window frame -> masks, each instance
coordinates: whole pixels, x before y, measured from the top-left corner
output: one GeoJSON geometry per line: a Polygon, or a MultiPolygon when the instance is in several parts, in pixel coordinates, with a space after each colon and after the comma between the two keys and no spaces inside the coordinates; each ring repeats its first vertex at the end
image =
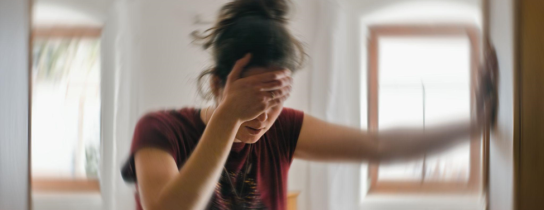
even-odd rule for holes
{"type": "Polygon", "coordinates": [[[100,192],[100,185],[98,179],[54,179],[36,178],[32,178],[31,184],[33,193],[52,192],[70,192],[68,193],[77,192],[100,192]]]}
{"type": "MultiPolygon", "coordinates": [[[[368,52],[368,103],[368,130],[373,131],[378,131],[379,75],[379,38],[384,36],[391,37],[422,37],[467,36],[470,41],[471,49],[471,79],[471,90],[475,87],[475,80],[480,60],[480,37],[476,27],[469,25],[377,25],[369,27],[368,52]]],[[[417,194],[434,193],[454,194],[463,193],[476,193],[481,190],[482,174],[482,160],[481,155],[482,141],[477,140],[483,138],[479,135],[471,136],[470,151],[470,170],[468,184],[459,184],[459,182],[423,182],[423,180],[413,181],[378,181],[379,163],[370,163],[368,172],[370,183],[369,194],[392,194],[413,193],[417,194]]],[[[471,111],[474,110],[474,92],[475,91],[471,91],[471,111]]]]}
{"type": "MultiPolygon", "coordinates": [[[[66,193],[81,192],[100,193],[100,183],[98,178],[92,179],[52,178],[32,177],[32,173],[30,172],[31,183],[30,181],[31,188],[31,192],[36,193],[66,193]]],[[[102,27],[86,26],[51,26],[49,27],[33,27],[31,31],[31,50],[33,46],[34,40],[38,39],[49,38],[100,38],[102,33],[102,27]]],[[[32,151],[29,151],[29,159],[31,160],[32,151]]],[[[30,103],[30,107],[32,107],[32,100],[30,103]]],[[[32,84],[29,90],[32,91],[32,84]]],[[[29,120],[33,120],[31,116],[29,120]]]]}

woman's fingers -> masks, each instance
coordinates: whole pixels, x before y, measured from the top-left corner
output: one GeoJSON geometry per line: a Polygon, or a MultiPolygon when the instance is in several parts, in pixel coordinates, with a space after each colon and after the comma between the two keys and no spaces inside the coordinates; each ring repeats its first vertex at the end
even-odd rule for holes
{"type": "Polygon", "coordinates": [[[270,96],[270,100],[272,100],[283,97],[284,96],[289,95],[292,89],[292,86],[284,86],[286,87],[272,91],[266,91],[270,96]]]}
{"type": "Polygon", "coordinates": [[[251,97],[255,97],[255,103],[260,103],[264,104],[263,109],[264,110],[266,110],[271,107],[276,106],[282,103],[286,100],[287,100],[290,95],[292,88],[291,86],[287,86],[280,89],[272,91],[257,91],[256,95],[255,95],[251,97]]]}
{"type": "Polygon", "coordinates": [[[268,108],[273,107],[280,105],[287,100],[290,95],[288,94],[286,95],[284,95],[280,97],[276,98],[272,100],[268,103],[268,108]]]}
{"type": "MultiPolygon", "coordinates": [[[[252,101],[253,104],[261,104],[262,107],[258,109],[263,111],[275,106],[277,106],[284,102],[289,96],[292,89],[292,84],[291,71],[286,69],[287,70],[274,71],[242,78],[237,80],[238,87],[245,92],[243,95],[252,101]]],[[[232,77],[228,77],[234,79],[236,74],[233,69],[232,77]]]]}
{"type": "Polygon", "coordinates": [[[234,66],[230,74],[228,75],[227,82],[232,82],[240,78],[243,70],[249,63],[251,60],[252,55],[249,53],[242,58],[237,61],[234,66]]]}
{"type": "Polygon", "coordinates": [[[262,91],[272,91],[281,89],[288,86],[291,86],[293,81],[291,77],[285,77],[278,80],[271,82],[264,83],[259,85],[258,88],[262,91]]]}
{"type": "Polygon", "coordinates": [[[267,72],[267,73],[260,74],[243,78],[249,85],[256,86],[268,83],[273,83],[279,81],[283,79],[291,76],[291,71],[286,69],[284,70],[267,72]]]}

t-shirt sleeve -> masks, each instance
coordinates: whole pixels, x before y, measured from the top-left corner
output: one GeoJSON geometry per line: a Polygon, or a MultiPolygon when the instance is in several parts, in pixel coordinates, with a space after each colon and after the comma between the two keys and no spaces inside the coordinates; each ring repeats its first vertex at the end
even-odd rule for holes
{"type": "Polygon", "coordinates": [[[158,115],[154,114],[148,114],[140,119],[135,128],[132,143],[130,153],[134,154],[140,149],[150,147],[155,148],[162,149],[168,152],[176,158],[175,152],[174,145],[173,133],[169,125],[163,121],[158,115]]]}
{"type": "Polygon", "coordinates": [[[287,108],[283,108],[281,115],[282,125],[281,129],[288,131],[284,133],[286,142],[285,141],[288,152],[288,157],[290,162],[292,162],[294,154],[297,144],[301,129],[304,117],[304,112],[295,109],[287,108]]]}
{"type": "Polygon", "coordinates": [[[136,182],[137,180],[134,160],[134,156],[141,148],[155,148],[163,150],[171,154],[177,164],[177,149],[175,149],[176,142],[173,131],[171,129],[159,113],[152,113],[146,115],[139,120],[135,128],[131,146],[129,158],[122,168],[122,175],[124,180],[128,182],[136,182]]]}

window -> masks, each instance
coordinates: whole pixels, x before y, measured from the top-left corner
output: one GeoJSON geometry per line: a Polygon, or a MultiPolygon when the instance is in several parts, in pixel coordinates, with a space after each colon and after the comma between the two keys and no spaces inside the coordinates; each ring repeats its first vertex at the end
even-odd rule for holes
{"type": "Polygon", "coordinates": [[[33,29],[32,95],[31,116],[32,189],[34,192],[67,191],[99,191],[98,172],[100,141],[100,29],[90,28],[52,28],[48,29],[33,29]]]}
{"type": "MultiPolygon", "coordinates": [[[[424,129],[426,127],[456,119],[469,119],[472,112],[472,79],[478,64],[479,44],[477,32],[473,27],[463,26],[370,26],[368,88],[368,125],[370,130],[377,130],[395,127],[411,127],[424,129]]],[[[426,155],[409,162],[390,164],[371,164],[369,170],[371,182],[369,193],[475,192],[479,189],[480,177],[480,154],[481,146],[479,141],[465,141],[467,142],[438,155],[426,155]]]]}

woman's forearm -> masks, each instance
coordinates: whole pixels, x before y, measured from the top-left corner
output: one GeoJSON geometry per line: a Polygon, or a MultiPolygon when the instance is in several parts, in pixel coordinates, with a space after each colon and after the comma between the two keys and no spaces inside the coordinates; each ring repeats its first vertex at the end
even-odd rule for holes
{"type": "Polygon", "coordinates": [[[240,122],[218,108],[211,118],[198,144],[175,178],[166,186],[159,196],[156,205],[157,209],[203,209],[207,203],[221,174],[222,170],[232,146],[237,132],[242,122],[240,122]]]}
{"type": "Polygon", "coordinates": [[[451,145],[470,138],[471,135],[479,135],[478,123],[472,123],[468,120],[451,123],[441,126],[435,126],[429,127],[425,130],[416,128],[382,130],[378,132],[366,131],[356,128],[330,123],[316,118],[305,114],[294,157],[312,161],[335,162],[353,162],[358,163],[370,161],[392,161],[415,157],[428,153],[436,152],[451,145]]]}
{"type": "Polygon", "coordinates": [[[379,161],[389,161],[402,160],[408,158],[413,158],[428,153],[432,153],[447,148],[452,145],[471,138],[471,135],[478,135],[479,128],[473,123],[469,121],[462,121],[455,123],[449,124],[442,126],[429,128],[425,130],[421,129],[403,129],[389,130],[374,134],[374,139],[377,143],[378,157],[379,161]]]}

